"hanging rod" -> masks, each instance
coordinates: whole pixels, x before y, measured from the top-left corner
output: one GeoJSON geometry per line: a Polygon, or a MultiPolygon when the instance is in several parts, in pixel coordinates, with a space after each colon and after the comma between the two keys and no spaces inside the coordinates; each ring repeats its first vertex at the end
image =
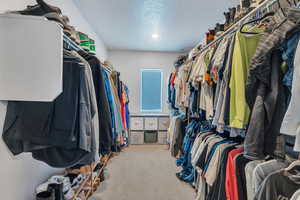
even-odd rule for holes
{"type": "MultiPolygon", "coordinates": [[[[197,55],[201,54],[203,52],[214,44],[221,40],[223,37],[230,33],[234,31],[241,26],[241,23],[248,19],[250,17],[254,14],[261,9],[266,8],[268,9],[278,1],[279,0],[266,0],[266,1],[262,3],[257,7],[251,11],[245,16],[237,22],[234,24],[228,29],[223,33],[216,39],[210,43],[206,45],[202,48],[200,50],[198,54],[197,52],[197,55]]],[[[197,48],[201,45],[201,41],[200,43],[198,43],[196,47],[191,50],[190,52],[196,48],[197,48]]]]}

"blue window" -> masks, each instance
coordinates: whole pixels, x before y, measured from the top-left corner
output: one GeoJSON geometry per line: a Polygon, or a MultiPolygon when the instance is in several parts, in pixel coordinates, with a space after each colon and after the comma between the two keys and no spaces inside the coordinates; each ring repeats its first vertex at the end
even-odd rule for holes
{"type": "Polygon", "coordinates": [[[162,110],[162,76],[163,78],[162,70],[158,69],[142,69],[141,72],[141,112],[161,112],[162,110]]]}

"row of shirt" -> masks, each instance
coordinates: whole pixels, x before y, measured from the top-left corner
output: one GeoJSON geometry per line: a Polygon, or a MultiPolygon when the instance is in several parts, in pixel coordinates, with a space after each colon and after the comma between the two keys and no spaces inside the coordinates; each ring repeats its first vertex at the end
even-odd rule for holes
{"type": "MultiPolygon", "coordinates": [[[[168,100],[173,110],[184,112],[188,108],[188,116],[198,117],[201,112],[205,113],[206,120],[211,120],[219,133],[230,131],[232,137],[242,135],[246,137],[245,144],[245,155],[252,159],[263,159],[267,155],[284,158],[285,140],[283,134],[291,136],[300,136],[298,129],[300,120],[297,114],[300,106],[296,103],[300,97],[300,91],[297,83],[299,76],[300,47],[298,46],[299,36],[298,20],[300,16],[300,9],[295,7],[288,7],[276,12],[267,26],[246,26],[241,30],[227,35],[217,43],[185,63],[171,74],[169,80],[169,96],[168,100]]],[[[300,152],[300,138],[296,138],[294,150],[300,152]]]]}
{"type": "Polygon", "coordinates": [[[299,27],[300,9],[294,6],[296,2],[288,2],[263,24],[247,25],[240,30],[228,34],[207,49],[198,53],[193,52],[193,56],[179,67],[170,75],[168,88],[169,94],[168,99],[173,115],[169,132],[172,157],[177,157],[176,164],[182,168],[176,175],[179,179],[192,185],[197,191],[196,199],[222,199],[239,200],[250,199],[265,200],[298,198],[300,186],[300,166],[299,161],[293,161],[300,151],[299,113],[300,87],[298,83],[300,68],[300,31],[299,27]]]}
{"type": "Polygon", "coordinates": [[[119,79],[119,74],[110,70],[102,65],[100,61],[94,56],[90,56],[65,49],[63,55],[63,92],[52,102],[23,102],[17,101],[1,102],[0,107],[4,120],[0,124],[3,129],[3,133],[2,138],[11,152],[15,155],[25,152],[30,152],[33,158],[44,162],[53,167],[60,168],[67,168],[77,166],[87,165],[99,161],[100,156],[108,155],[112,151],[117,151],[117,147],[127,144],[128,139],[128,121],[129,112],[128,105],[129,101],[128,96],[128,89],[119,79]]]}

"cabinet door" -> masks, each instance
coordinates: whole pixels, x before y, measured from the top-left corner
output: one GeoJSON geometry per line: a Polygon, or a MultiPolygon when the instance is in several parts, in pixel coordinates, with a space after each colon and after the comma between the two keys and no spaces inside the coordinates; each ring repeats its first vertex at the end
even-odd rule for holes
{"type": "Polygon", "coordinates": [[[132,131],[130,135],[130,144],[136,145],[137,144],[144,144],[144,132],[140,131],[142,132],[132,131]]]}
{"type": "Polygon", "coordinates": [[[158,128],[158,119],[156,118],[145,118],[145,130],[157,130],[158,128]]]}
{"type": "Polygon", "coordinates": [[[167,132],[164,131],[160,131],[158,134],[158,144],[167,144],[167,132]]]}
{"type": "Polygon", "coordinates": [[[169,118],[163,117],[165,118],[159,118],[159,130],[168,130],[170,121],[169,118]]]}
{"type": "Polygon", "coordinates": [[[132,117],[131,120],[131,130],[143,130],[144,128],[144,122],[142,117],[132,117]]]}

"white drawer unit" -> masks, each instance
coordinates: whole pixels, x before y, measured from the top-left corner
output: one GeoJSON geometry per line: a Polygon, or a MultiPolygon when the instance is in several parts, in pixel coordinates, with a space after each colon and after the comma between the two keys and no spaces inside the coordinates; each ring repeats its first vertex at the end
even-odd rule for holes
{"type": "Polygon", "coordinates": [[[132,114],[130,117],[130,144],[149,144],[147,143],[156,144],[167,144],[168,139],[167,132],[167,131],[169,127],[169,115],[165,114],[132,114]],[[155,136],[155,141],[154,139],[155,136]]]}
{"type": "Polygon", "coordinates": [[[159,118],[159,130],[168,130],[170,121],[169,118],[159,118]]]}
{"type": "Polygon", "coordinates": [[[140,131],[142,132],[132,131],[130,135],[130,144],[136,145],[140,144],[144,144],[144,132],[140,131]]]}
{"type": "Polygon", "coordinates": [[[144,119],[141,117],[132,117],[131,120],[131,124],[130,122],[131,126],[131,130],[144,130],[144,119]]]}
{"type": "Polygon", "coordinates": [[[158,128],[158,119],[156,118],[145,118],[145,130],[157,130],[158,128]]]}
{"type": "Polygon", "coordinates": [[[158,144],[167,144],[167,132],[163,131],[165,132],[160,131],[159,133],[158,131],[158,144]]]}

